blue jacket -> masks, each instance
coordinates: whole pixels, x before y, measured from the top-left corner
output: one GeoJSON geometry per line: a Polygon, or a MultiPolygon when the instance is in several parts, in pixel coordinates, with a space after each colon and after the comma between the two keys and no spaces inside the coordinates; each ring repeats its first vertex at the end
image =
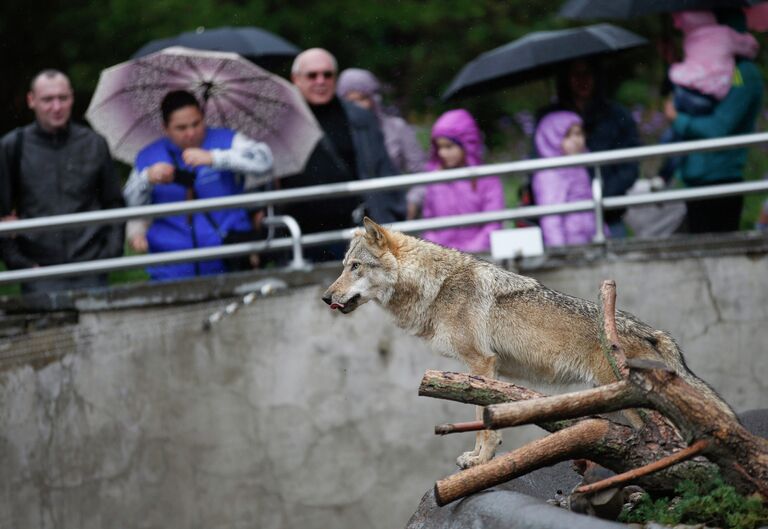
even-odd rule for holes
{"type": "MultiPolygon", "coordinates": [[[[763,81],[759,70],[752,61],[744,59],[738,61],[734,76],[734,82],[726,97],[719,102],[711,114],[696,116],[679,113],[673,124],[674,131],[685,140],[692,140],[712,138],[750,133],[754,131],[756,119],[762,107],[763,81]]],[[[688,186],[696,186],[743,181],[743,171],[747,156],[747,149],[732,149],[721,151],[693,153],[685,157],[680,168],[680,178],[688,186]]]]}
{"type": "MultiPolygon", "coordinates": [[[[249,231],[251,226],[247,213],[241,208],[188,215],[181,215],[155,219],[147,232],[147,241],[151,253],[217,246],[221,244],[228,233],[249,231]]],[[[195,175],[193,189],[195,198],[210,198],[234,195],[242,192],[242,185],[231,171],[217,170],[210,167],[200,167],[193,169],[185,165],[181,157],[181,150],[165,136],[142,149],[137,156],[135,167],[139,171],[159,162],[166,162],[195,175]]],[[[153,280],[164,280],[220,273],[226,271],[222,259],[196,262],[149,267],[147,271],[153,280]]],[[[155,185],[152,191],[151,203],[155,204],[182,201],[188,199],[187,188],[180,183],[175,183],[155,185]]],[[[208,150],[215,149],[230,149],[235,134],[233,130],[221,128],[208,128],[201,148],[208,150]]]]}

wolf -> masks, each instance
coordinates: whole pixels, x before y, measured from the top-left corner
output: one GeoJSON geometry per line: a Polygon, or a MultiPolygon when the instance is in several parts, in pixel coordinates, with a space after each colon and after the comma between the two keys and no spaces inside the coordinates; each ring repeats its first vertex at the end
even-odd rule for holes
{"type": "MultiPolygon", "coordinates": [[[[342,273],[325,292],[322,299],[332,309],[348,314],[372,299],[393,315],[398,326],[428,341],[438,353],[462,360],[473,375],[495,378],[502,375],[556,384],[580,382],[602,385],[616,381],[616,375],[601,348],[599,307],[594,303],[549,289],[534,279],[511,272],[470,255],[382,227],[366,217],[363,230],[355,232],[344,259],[342,273]]],[[[705,405],[716,406],[732,417],[735,413],[715,392],[688,369],[680,349],[669,334],[652,328],[627,312],[617,311],[616,322],[620,343],[627,357],[660,361],[708,396],[705,405]]],[[[502,439],[498,431],[487,430],[478,432],[474,449],[459,456],[456,464],[464,468],[490,461],[502,439]]],[[[477,407],[477,419],[482,418],[482,408],[477,407]]]]}

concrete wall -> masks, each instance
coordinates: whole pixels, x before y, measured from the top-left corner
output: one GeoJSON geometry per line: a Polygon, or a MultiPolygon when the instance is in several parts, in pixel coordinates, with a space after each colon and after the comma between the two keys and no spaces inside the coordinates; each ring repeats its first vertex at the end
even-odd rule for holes
{"type": "MultiPolygon", "coordinates": [[[[473,443],[471,433],[439,438],[431,434],[435,423],[474,419],[472,407],[417,397],[418,384],[426,368],[461,370],[459,363],[431,354],[419,340],[402,334],[379,307],[371,304],[346,317],[329,311],[318,298],[334,269],[330,269],[314,283],[261,298],[204,331],[202,321],[226,302],[222,300],[183,302],[184,295],[206,289],[206,283],[177,286],[177,303],[155,303],[161,290],[137,290],[79,299],[72,305],[79,317],[46,329],[32,330],[0,340],[0,529],[27,527],[84,529],[102,527],[145,528],[403,528],[427,488],[453,470],[455,457],[473,443]]],[[[768,340],[768,291],[765,287],[768,258],[762,253],[748,255],[692,256],[671,260],[638,261],[626,257],[532,272],[547,285],[594,300],[602,278],[615,277],[619,286],[619,306],[673,333],[686,351],[690,366],[739,410],[768,406],[766,347],[768,340]]],[[[531,427],[504,435],[506,450],[540,435],[531,427]]]]}

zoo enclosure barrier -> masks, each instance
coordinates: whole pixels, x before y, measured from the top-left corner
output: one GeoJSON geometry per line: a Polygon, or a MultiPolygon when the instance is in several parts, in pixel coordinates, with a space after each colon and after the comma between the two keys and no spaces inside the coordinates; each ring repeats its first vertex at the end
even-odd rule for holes
{"type": "MultiPolygon", "coordinates": [[[[35,231],[47,231],[96,224],[109,224],[134,219],[149,218],[233,208],[266,206],[407,188],[414,186],[494,175],[525,174],[544,169],[578,166],[596,167],[593,182],[593,199],[555,205],[522,207],[482,213],[398,222],[390,225],[393,229],[410,233],[433,229],[466,226],[498,221],[539,218],[548,215],[594,210],[596,217],[595,243],[605,243],[603,211],[634,206],[757,193],[768,191],[768,180],[665,191],[629,196],[603,197],[600,167],[616,163],[768,144],[768,132],[745,135],[589,153],[552,158],[526,160],[337,183],[208,199],[132,207],[0,222],[0,237],[35,231]]],[[[302,257],[302,248],[350,239],[356,227],[304,235],[294,218],[279,215],[265,217],[268,227],[284,226],[291,236],[260,241],[145,255],[139,255],[0,272],[0,284],[114,271],[164,264],[232,257],[278,249],[292,249],[293,258],[289,265],[293,269],[304,269],[310,266],[302,257]]]]}

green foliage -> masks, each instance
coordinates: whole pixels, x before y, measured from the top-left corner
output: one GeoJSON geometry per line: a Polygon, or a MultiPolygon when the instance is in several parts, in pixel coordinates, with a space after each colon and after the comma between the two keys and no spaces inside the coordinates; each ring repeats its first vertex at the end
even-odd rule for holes
{"type": "MultiPolygon", "coordinates": [[[[356,2],[349,0],[300,1],[288,3],[271,0],[163,0],[139,3],[128,0],[70,0],[65,3],[54,0],[5,0],[0,7],[0,29],[4,38],[0,44],[5,60],[6,82],[0,86],[0,98],[9,111],[0,116],[0,132],[29,120],[24,97],[30,77],[43,68],[53,67],[68,71],[77,92],[76,113],[82,116],[102,69],[126,60],[146,42],[202,27],[254,25],[273,32],[303,48],[323,46],[335,53],[342,68],[352,66],[370,69],[391,85],[391,99],[410,114],[433,115],[458,104],[489,120],[508,110],[533,109],[552,95],[551,87],[520,87],[487,97],[472,98],[447,105],[439,97],[463,65],[481,53],[532,32],[581,25],[555,16],[563,0],[511,0],[504,2],[489,0],[415,0],[356,2]]],[[[622,62],[632,70],[637,62],[643,77],[651,82],[661,78],[644,76],[656,54],[649,46],[636,60],[622,62]]],[[[621,25],[640,28],[650,38],[659,25],[651,16],[621,25]]]]}
{"type": "Polygon", "coordinates": [[[697,483],[693,481],[682,481],[675,490],[676,495],[673,499],[661,498],[654,500],[647,494],[630,512],[624,511],[620,517],[620,521],[629,523],[634,522],[642,523],[652,521],[663,524],[673,525],[678,524],[703,524],[713,527],[721,527],[725,529],[754,529],[768,524],[768,508],[758,498],[746,498],[738,493],[732,486],[728,485],[718,476],[704,483],[697,483]]]}

